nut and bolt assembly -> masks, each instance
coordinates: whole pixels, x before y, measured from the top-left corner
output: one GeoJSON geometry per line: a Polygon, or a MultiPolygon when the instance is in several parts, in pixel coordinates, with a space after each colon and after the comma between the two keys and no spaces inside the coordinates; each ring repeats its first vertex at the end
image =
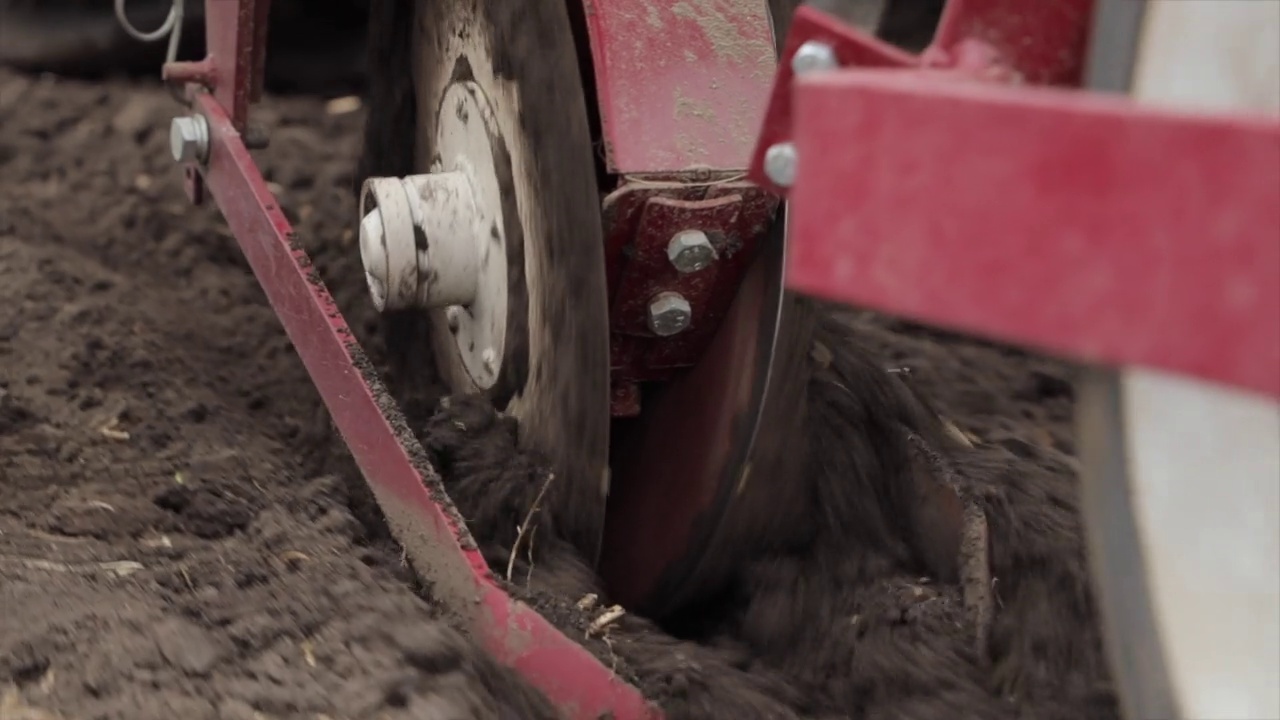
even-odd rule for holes
{"type": "Polygon", "coordinates": [[[765,173],[771,181],[782,187],[789,187],[794,183],[798,161],[796,149],[792,142],[783,142],[772,145],[766,150],[763,162],[763,166],[765,173]]]}
{"type": "Polygon", "coordinates": [[[680,293],[668,291],[659,293],[651,299],[648,308],[648,323],[650,330],[659,336],[666,337],[680,333],[689,327],[692,317],[692,310],[689,303],[680,293]]]}
{"type": "Polygon", "coordinates": [[[705,233],[699,230],[682,230],[675,234],[669,243],[667,250],[668,257],[673,266],[682,274],[695,272],[703,269],[710,265],[717,257],[716,250],[705,233]]]}
{"type": "MultiPolygon", "coordinates": [[[[833,70],[839,68],[839,60],[833,47],[826,43],[811,40],[802,44],[791,58],[791,68],[794,74],[798,76],[833,70]]],[[[763,168],[768,178],[780,187],[790,188],[795,180],[798,161],[798,155],[794,144],[790,142],[782,142],[771,146],[766,151],[763,163],[763,168]]]]}
{"type": "Polygon", "coordinates": [[[188,163],[193,162],[204,163],[207,159],[209,147],[209,131],[207,121],[202,115],[178,116],[171,121],[170,136],[171,152],[175,161],[182,163],[188,163]]]}

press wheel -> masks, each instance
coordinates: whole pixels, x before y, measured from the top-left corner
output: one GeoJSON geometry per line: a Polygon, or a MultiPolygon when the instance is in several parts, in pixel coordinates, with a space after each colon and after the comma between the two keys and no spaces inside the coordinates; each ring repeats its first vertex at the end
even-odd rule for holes
{"type": "MultiPolygon", "coordinates": [[[[598,555],[608,483],[609,413],[609,361],[607,299],[600,208],[589,123],[570,20],[563,0],[409,0],[411,14],[400,5],[398,21],[408,23],[413,115],[413,174],[467,171],[493,222],[484,257],[505,258],[505,276],[482,282],[474,305],[424,310],[433,363],[450,392],[486,394],[497,408],[518,419],[521,445],[542,455],[556,473],[543,503],[567,537],[591,560],[598,555]]],[[[372,130],[367,145],[385,141],[372,130]]],[[[388,37],[406,28],[387,27],[388,37]]],[[[420,339],[389,338],[389,344],[420,339]]]]}

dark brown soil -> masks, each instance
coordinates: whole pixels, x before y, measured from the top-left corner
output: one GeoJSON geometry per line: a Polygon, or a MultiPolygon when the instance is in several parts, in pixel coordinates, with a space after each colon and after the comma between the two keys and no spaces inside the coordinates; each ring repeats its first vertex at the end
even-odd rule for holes
{"type": "MultiPolygon", "coordinates": [[[[191,209],[167,153],[167,119],[176,108],[159,87],[72,82],[0,71],[0,488],[0,717],[134,720],[290,718],[500,718],[500,697],[508,718],[552,717],[544,702],[437,620],[435,609],[418,595],[396,549],[367,518],[366,496],[290,346],[214,208],[191,209]]],[[[360,114],[327,115],[322,100],[273,102],[261,115],[274,130],[264,168],[303,233],[352,258],[349,187],[360,114]]]]}
{"type": "MultiPolygon", "coordinates": [[[[818,329],[819,342],[835,351],[809,382],[807,423],[798,427],[809,462],[802,476],[779,478],[772,484],[803,483],[809,488],[806,525],[790,531],[791,546],[766,553],[740,570],[728,597],[666,624],[669,634],[643,618],[628,615],[588,648],[662,704],[671,718],[1017,718],[1058,719],[1119,717],[1100,652],[1082,550],[1071,459],[1059,449],[1070,444],[1071,388],[1062,365],[969,341],[938,338],[875,316],[832,313],[818,329]],[[911,383],[978,445],[963,451],[930,436],[990,520],[996,613],[986,642],[980,644],[960,586],[929,578],[902,521],[908,498],[895,497],[894,482],[901,479],[893,412],[908,413],[893,393],[886,369],[910,368],[911,383]],[[977,384],[1005,399],[984,408],[958,384],[977,384]]],[[[544,480],[536,462],[515,450],[514,429],[478,401],[451,399],[424,430],[430,452],[495,572],[503,572],[520,523],[544,480]]],[[[582,614],[573,601],[602,590],[550,519],[542,519],[532,563],[515,562],[515,589],[572,636],[580,637],[603,608],[582,614]]]]}
{"type": "MultiPolygon", "coordinates": [[[[307,378],[215,210],[189,208],[167,155],[166,123],[175,106],[162,89],[141,83],[84,83],[0,72],[0,572],[0,718],[549,718],[543,701],[434,618],[381,525],[307,378]]],[[[1117,713],[1101,657],[1080,536],[1070,430],[1073,388],[1060,364],[863,315],[826,322],[809,383],[808,481],[812,529],[740,571],[731,592],[712,608],[674,620],[666,633],[641,618],[626,615],[589,646],[678,718],[1113,718],[1117,713]],[[974,451],[947,453],[990,519],[996,612],[985,658],[956,586],[927,579],[900,523],[878,511],[897,502],[869,463],[888,457],[878,444],[884,384],[894,367],[910,367],[908,383],[978,443],[974,451]]],[[[353,183],[362,113],[329,114],[320,98],[276,99],[258,112],[273,141],[260,159],[317,263],[375,358],[384,357],[378,320],[364,302],[353,235],[353,183]]],[[[513,428],[476,403],[453,398],[441,411],[436,390],[392,377],[443,477],[486,555],[502,574],[520,522],[544,480],[539,461],[517,451],[513,428]]],[[[597,586],[591,574],[545,518],[528,561],[515,563],[513,589],[578,638],[601,610],[581,612],[574,605],[597,586]]]]}

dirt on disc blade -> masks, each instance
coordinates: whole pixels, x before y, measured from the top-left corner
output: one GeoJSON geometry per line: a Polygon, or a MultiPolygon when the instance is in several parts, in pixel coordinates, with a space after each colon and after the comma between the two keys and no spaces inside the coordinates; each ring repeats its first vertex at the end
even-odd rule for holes
{"type": "MultiPolygon", "coordinates": [[[[520,185],[523,171],[532,180],[528,206],[520,205],[514,187],[504,194],[509,286],[507,330],[501,377],[488,394],[499,408],[507,408],[523,420],[520,444],[546,458],[557,473],[543,501],[576,546],[592,559],[599,553],[608,458],[609,398],[608,323],[599,196],[576,50],[564,4],[551,0],[520,3],[488,2],[471,5],[485,20],[466,32],[484,32],[498,82],[520,88],[519,133],[524,139],[504,138],[514,185],[520,185]]],[[[372,50],[371,96],[377,99],[366,130],[367,148],[361,171],[376,176],[426,171],[433,161],[437,88],[427,79],[438,64],[455,65],[457,59],[440,57],[446,40],[432,33],[452,33],[450,4],[439,0],[382,0],[371,5],[373,36],[385,40],[372,50]]],[[[455,389],[465,383],[464,375],[439,360],[457,352],[444,323],[430,323],[403,312],[389,327],[388,342],[400,376],[444,374],[455,389]]]]}

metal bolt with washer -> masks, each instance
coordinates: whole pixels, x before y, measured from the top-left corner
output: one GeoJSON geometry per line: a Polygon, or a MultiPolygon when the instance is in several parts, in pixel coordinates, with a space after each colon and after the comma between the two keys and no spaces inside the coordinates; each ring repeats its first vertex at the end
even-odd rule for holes
{"type": "Polygon", "coordinates": [[[202,163],[206,161],[209,147],[209,131],[207,121],[202,115],[175,117],[171,123],[170,139],[172,155],[175,161],[182,163],[198,162],[202,163]]]}
{"type": "Polygon", "coordinates": [[[819,71],[826,71],[835,69],[840,66],[834,50],[830,45],[817,41],[811,40],[803,43],[791,58],[791,67],[794,74],[801,75],[819,71]]]}
{"type": "Polygon", "coordinates": [[[691,305],[683,296],[676,292],[667,291],[659,293],[650,301],[648,309],[648,322],[650,330],[659,336],[666,337],[680,333],[689,327],[692,316],[691,305]]]}
{"type": "Polygon", "coordinates": [[[701,270],[710,265],[717,257],[716,250],[705,233],[699,230],[682,230],[675,234],[669,243],[667,250],[668,257],[673,266],[681,273],[689,273],[701,270]]]}
{"type": "Polygon", "coordinates": [[[770,146],[766,151],[763,164],[765,173],[769,179],[781,187],[791,187],[795,180],[798,158],[794,144],[790,142],[783,142],[770,146]]]}

